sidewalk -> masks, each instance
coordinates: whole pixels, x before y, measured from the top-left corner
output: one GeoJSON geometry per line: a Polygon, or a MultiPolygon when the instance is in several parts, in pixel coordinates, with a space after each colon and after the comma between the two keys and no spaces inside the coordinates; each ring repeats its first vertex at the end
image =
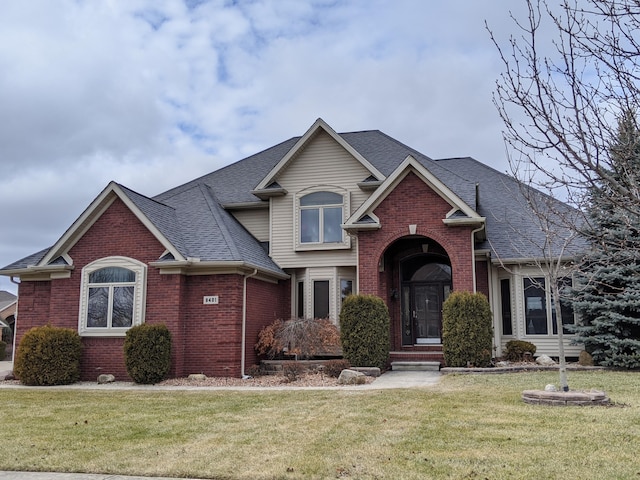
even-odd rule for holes
{"type": "MultiPolygon", "coordinates": [[[[233,387],[212,387],[208,386],[202,387],[174,386],[137,385],[133,383],[123,382],[118,382],[111,384],[100,384],[89,382],[83,382],[75,384],[49,388],[80,389],[112,390],[116,389],[125,390],[141,389],[148,390],[176,390],[180,389],[195,390],[211,390],[215,389],[224,390],[240,389],[248,391],[262,389],[279,390],[292,389],[355,389],[359,390],[374,389],[391,389],[428,387],[438,383],[442,373],[435,371],[387,371],[371,383],[363,385],[328,387],[251,387],[247,386],[233,387]]],[[[4,380],[5,376],[12,370],[12,362],[1,361],[0,366],[0,380],[4,380]]],[[[29,388],[15,385],[7,388],[29,388]]],[[[0,474],[0,480],[4,479],[0,474]]]]}

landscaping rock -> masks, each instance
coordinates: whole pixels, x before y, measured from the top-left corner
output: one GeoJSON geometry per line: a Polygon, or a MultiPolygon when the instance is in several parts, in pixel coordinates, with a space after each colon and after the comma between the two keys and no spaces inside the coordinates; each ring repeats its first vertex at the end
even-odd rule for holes
{"type": "Polygon", "coordinates": [[[352,367],[351,369],[362,373],[366,375],[367,376],[374,377],[378,377],[382,374],[380,368],[376,367],[352,367]]]}
{"type": "Polygon", "coordinates": [[[97,383],[100,384],[104,384],[111,383],[115,382],[115,378],[114,375],[110,374],[100,374],[97,379],[97,383]]]}
{"type": "Polygon", "coordinates": [[[556,392],[557,390],[556,386],[553,384],[547,384],[544,390],[548,392],[556,392]]]}
{"type": "Polygon", "coordinates": [[[206,375],[202,374],[191,374],[188,376],[188,380],[199,381],[206,380],[206,375]]]}
{"type": "Polygon", "coordinates": [[[355,370],[345,369],[341,373],[338,379],[338,384],[345,385],[357,385],[366,383],[366,375],[363,373],[355,370]]]}
{"type": "Polygon", "coordinates": [[[587,351],[583,350],[582,350],[579,355],[579,359],[578,363],[582,366],[593,366],[594,364],[593,357],[587,351]]]}
{"type": "Polygon", "coordinates": [[[556,365],[556,362],[550,357],[546,355],[541,355],[536,358],[536,363],[540,365],[547,366],[551,366],[556,365]]]}
{"type": "Polygon", "coordinates": [[[553,406],[584,406],[609,405],[610,400],[604,391],[595,390],[587,391],[576,391],[560,392],[533,390],[525,390],[522,394],[522,398],[525,403],[531,404],[553,406]]]}

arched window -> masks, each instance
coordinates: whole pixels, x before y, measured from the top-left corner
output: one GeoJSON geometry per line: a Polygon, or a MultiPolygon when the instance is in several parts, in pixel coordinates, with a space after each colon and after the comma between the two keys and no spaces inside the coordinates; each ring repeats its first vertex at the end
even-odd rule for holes
{"type": "Polygon", "coordinates": [[[326,191],[319,191],[302,196],[299,201],[300,215],[300,243],[305,244],[322,243],[320,244],[333,243],[343,243],[343,231],[341,227],[343,219],[344,196],[337,193],[326,191]]]}
{"type": "Polygon", "coordinates": [[[111,257],[98,260],[86,266],[82,272],[82,285],[79,327],[80,334],[85,336],[96,335],[125,335],[127,328],[143,323],[145,285],[146,281],[146,266],[134,260],[123,257],[111,257]]]}

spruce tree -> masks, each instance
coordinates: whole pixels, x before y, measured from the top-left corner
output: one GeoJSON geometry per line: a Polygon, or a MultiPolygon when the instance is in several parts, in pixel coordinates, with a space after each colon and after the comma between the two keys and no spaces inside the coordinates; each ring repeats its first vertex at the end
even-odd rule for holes
{"type": "MultiPolygon", "coordinates": [[[[595,362],[604,366],[633,369],[640,368],[640,217],[625,207],[626,198],[621,198],[603,183],[590,189],[589,194],[588,222],[584,232],[591,242],[591,248],[583,258],[579,276],[573,291],[573,307],[580,320],[573,329],[577,335],[577,339],[593,357],[595,362]]],[[[611,156],[615,159],[613,176],[640,185],[636,177],[640,176],[640,136],[634,112],[627,112],[619,122],[618,134],[611,146],[611,156]]]]}

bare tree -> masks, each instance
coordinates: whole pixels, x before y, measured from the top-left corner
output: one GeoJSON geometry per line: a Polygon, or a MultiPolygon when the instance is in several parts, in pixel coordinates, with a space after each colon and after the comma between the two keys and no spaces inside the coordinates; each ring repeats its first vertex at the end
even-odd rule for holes
{"type": "MultiPolygon", "coordinates": [[[[505,126],[504,136],[511,172],[520,183],[522,192],[545,240],[536,242],[542,253],[537,265],[549,280],[558,329],[562,388],[568,389],[564,364],[560,281],[567,273],[567,267],[580,268],[566,254],[586,239],[580,237],[587,229],[582,228],[588,218],[581,215],[595,190],[605,192],[611,205],[628,211],[636,218],[640,213],[640,174],[618,149],[615,154],[611,147],[618,134],[618,120],[628,112],[639,112],[640,48],[640,0],[563,0],[559,3],[542,0],[526,0],[527,18],[511,16],[518,31],[503,46],[488,26],[492,41],[498,50],[505,69],[496,83],[494,102],[505,126]],[[577,209],[565,211],[535,189],[560,197],[577,209]]],[[[630,145],[628,159],[636,153],[630,145]]],[[[638,130],[636,116],[632,120],[638,130]]]]}
{"type": "Polygon", "coordinates": [[[505,125],[504,137],[509,150],[509,159],[513,173],[526,173],[536,185],[560,196],[580,207],[585,200],[585,190],[606,186],[611,195],[611,200],[635,213],[640,213],[640,186],[637,175],[614,175],[624,165],[612,158],[609,146],[617,131],[617,120],[624,112],[638,111],[640,68],[640,0],[563,0],[559,3],[542,0],[525,0],[528,14],[526,19],[512,18],[519,34],[512,35],[503,47],[488,26],[490,34],[504,65],[504,70],[496,84],[494,102],[505,125]]]}

